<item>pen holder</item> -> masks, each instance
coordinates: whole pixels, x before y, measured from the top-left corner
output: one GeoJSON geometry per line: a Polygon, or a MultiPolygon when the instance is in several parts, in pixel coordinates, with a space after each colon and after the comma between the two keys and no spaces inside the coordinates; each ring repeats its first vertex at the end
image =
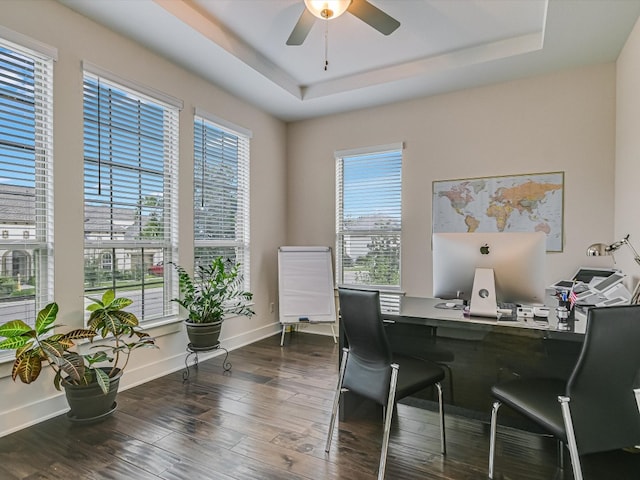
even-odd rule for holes
{"type": "Polygon", "coordinates": [[[559,330],[569,330],[570,328],[569,320],[573,312],[568,301],[561,301],[556,309],[556,315],[558,323],[556,328],[559,330]]]}
{"type": "Polygon", "coordinates": [[[574,316],[574,310],[571,306],[571,305],[570,301],[566,300],[567,301],[559,301],[558,304],[559,307],[563,307],[567,310],[568,314],[567,320],[573,320],[574,316]]]}

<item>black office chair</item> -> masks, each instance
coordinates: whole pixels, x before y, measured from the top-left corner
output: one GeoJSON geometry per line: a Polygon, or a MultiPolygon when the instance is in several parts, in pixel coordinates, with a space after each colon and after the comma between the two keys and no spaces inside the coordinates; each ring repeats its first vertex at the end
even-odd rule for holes
{"type": "Polygon", "coordinates": [[[349,347],[344,349],[333,407],[325,451],[329,452],[333,434],[339,401],[342,392],[351,391],[384,406],[384,431],[378,475],[379,480],[384,477],[392,415],[396,401],[433,385],[437,386],[439,401],[441,445],[442,454],[446,453],[441,381],[445,375],[443,369],[431,362],[410,357],[396,355],[392,356],[391,350],[385,333],[380,309],[379,292],[339,288],[339,301],[342,327],[346,335],[349,347]]]}
{"type": "Polygon", "coordinates": [[[505,404],[537,423],[569,448],[575,480],[582,480],[582,473],[579,455],[619,449],[640,444],[640,411],[635,397],[640,394],[638,374],[640,370],[640,304],[589,309],[586,334],[579,358],[568,381],[548,378],[519,379],[492,386],[492,395],[497,399],[492,408],[489,462],[489,478],[493,479],[496,435],[497,413],[501,404],[505,404]]]}
{"type": "MultiPolygon", "coordinates": [[[[445,369],[445,378],[449,386],[448,392],[449,396],[449,404],[454,405],[453,371],[450,365],[455,361],[455,353],[439,344],[440,340],[437,335],[437,327],[434,326],[427,328],[423,325],[395,323],[387,324],[385,329],[393,355],[399,352],[402,354],[432,362],[445,369]]],[[[446,398],[446,388],[444,394],[446,398]]]]}

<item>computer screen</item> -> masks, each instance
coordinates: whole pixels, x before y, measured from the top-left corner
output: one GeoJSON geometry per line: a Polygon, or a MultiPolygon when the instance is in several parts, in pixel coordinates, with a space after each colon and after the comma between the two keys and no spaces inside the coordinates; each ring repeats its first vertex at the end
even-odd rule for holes
{"type": "Polygon", "coordinates": [[[433,297],[447,299],[460,298],[466,300],[471,300],[476,268],[493,269],[497,301],[530,305],[544,304],[546,282],[545,275],[546,237],[544,233],[516,232],[512,233],[434,233],[432,246],[433,250],[433,297]]]}

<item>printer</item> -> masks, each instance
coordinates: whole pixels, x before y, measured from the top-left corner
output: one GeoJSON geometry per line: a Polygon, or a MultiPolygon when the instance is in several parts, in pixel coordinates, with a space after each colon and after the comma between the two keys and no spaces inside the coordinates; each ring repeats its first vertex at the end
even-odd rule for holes
{"type": "Polygon", "coordinates": [[[626,277],[621,271],[613,269],[579,268],[571,281],[559,281],[552,287],[559,291],[573,290],[576,295],[576,302],[574,308],[574,332],[585,333],[588,309],[595,306],[600,307],[629,304],[631,300],[631,292],[622,284],[626,277]]]}

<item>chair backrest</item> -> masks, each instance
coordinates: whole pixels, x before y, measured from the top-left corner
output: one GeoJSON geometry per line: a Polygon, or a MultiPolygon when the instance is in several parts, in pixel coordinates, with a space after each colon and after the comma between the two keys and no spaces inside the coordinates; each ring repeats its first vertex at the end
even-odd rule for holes
{"type": "Polygon", "coordinates": [[[587,329],[581,353],[567,385],[567,396],[571,399],[570,406],[578,448],[581,454],[618,449],[640,444],[640,413],[633,389],[640,387],[640,304],[589,309],[587,329]]]}
{"type": "Polygon", "coordinates": [[[392,354],[385,331],[380,309],[379,292],[343,288],[339,288],[340,320],[348,342],[349,354],[347,366],[343,383],[344,387],[379,403],[385,405],[387,401],[391,371],[392,354]]]}

